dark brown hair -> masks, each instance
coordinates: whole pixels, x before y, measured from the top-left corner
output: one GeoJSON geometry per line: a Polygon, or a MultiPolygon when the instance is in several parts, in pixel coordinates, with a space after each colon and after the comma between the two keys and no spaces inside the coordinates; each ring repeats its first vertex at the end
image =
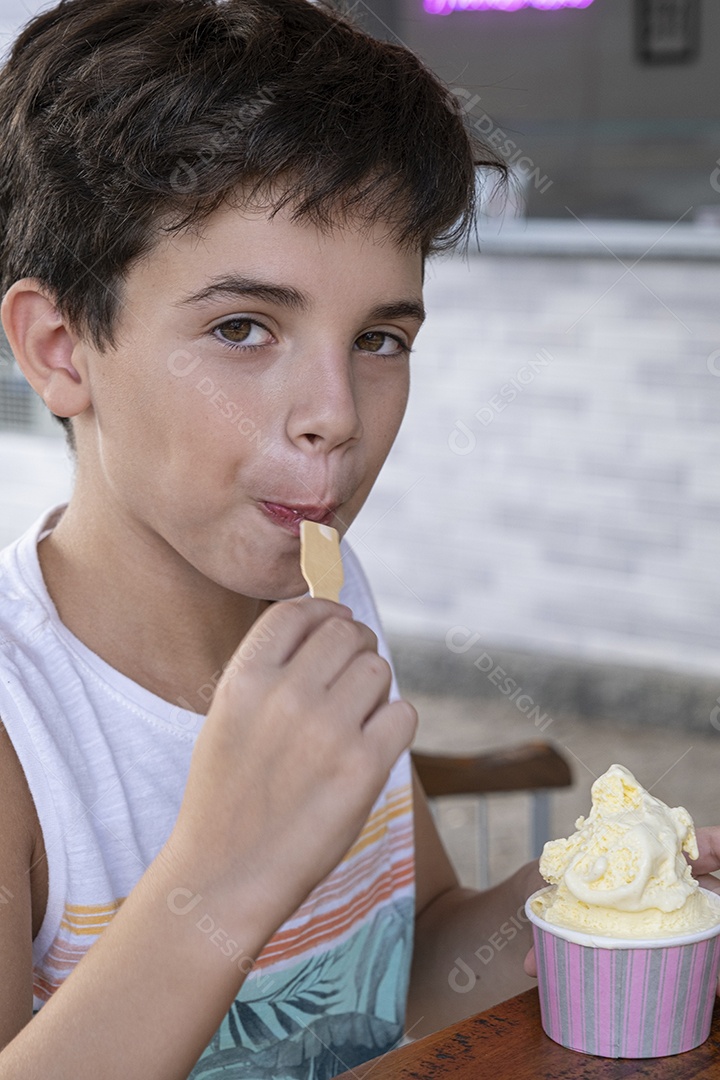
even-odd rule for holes
{"type": "Polygon", "coordinates": [[[151,248],[161,229],[192,227],[239,190],[269,194],[273,210],[290,203],[294,216],[325,226],[347,211],[366,222],[387,221],[397,242],[418,244],[424,256],[466,240],[475,216],[475,165],[504,170],[496,153],[467,134],[455,97],[407,48],[374,39],[330,8],[302,0],[64,0],[26,25],[0,75],[0,284],[3,292],[22,276],[36,277],[50,289],[64,318],[101,348],[113,344],[124,279],[132,262],[151,248]]]}

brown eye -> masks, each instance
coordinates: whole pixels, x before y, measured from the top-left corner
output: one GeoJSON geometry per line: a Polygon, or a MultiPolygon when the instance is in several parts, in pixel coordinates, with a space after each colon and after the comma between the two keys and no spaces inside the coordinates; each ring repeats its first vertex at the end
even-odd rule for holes
{"type": "Polygon", "coordinates": [[[216,328],[226,340],[236,343],[240,343],[246,341],[250,334],[253,323],[247,319],[233,319],[222,324],[216,328]]]}
{"type": "Polygon", "coordinates": [[[273,335],[263,324],[254,319],[245,317],[233,317],[216,326],[212,332],[216,339],[228,347],[241,349],[248,352],[257,349],[263,348],[274,343],[273,335]]]}
{"type": "Polygon", "coordinates": [[[401,340],[393,335],[383,331],[368,331],[359,336],[355,343],[358,350],[388,357],[396,357],[409,354],[410,348],[401,340]]]}
{"type": "Polygon", "coordinates": [[[380,350],[384,341],[389,336],[380,332],[367,332],[359,337],[357,340],[359,347],[364,351],[376,352],[380,350]]]}

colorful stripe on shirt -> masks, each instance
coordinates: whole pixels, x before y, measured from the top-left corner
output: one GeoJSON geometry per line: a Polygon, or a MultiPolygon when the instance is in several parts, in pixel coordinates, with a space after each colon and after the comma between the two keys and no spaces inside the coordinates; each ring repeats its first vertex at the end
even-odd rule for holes
{"type": "MultiPolygon", "coordinates": [[[[255,970],[281,970],[349,938],[361,924],[368,922],[383,905],[412,894],[414,886],[412,791],[408,785],[388,791],[367,820],[360,835],[337,867],[307,898],[292,917],[270,939],[255,962],[255,970]]],[[[122,905],[124,896],[109,903],[98,905],[66,904],[59,931],[50,949],[34,973],[34,996],[44,1003],[69,975],[122,905]]]]}

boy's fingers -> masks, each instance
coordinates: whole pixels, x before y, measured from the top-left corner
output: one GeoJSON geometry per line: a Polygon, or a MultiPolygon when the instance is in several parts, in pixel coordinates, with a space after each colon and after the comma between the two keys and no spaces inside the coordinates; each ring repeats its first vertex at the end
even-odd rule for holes
{"type": "Polygon", "coordinates": [[[688,859],[695,877],[711,873],[720,869],[720,826],[701,827],[696,830],[699,856],[695,861],[688,859]]]}
{"type": "Polygon", "coordinates": [[[703,875],[695,875],[696,879],[701,887],[710,891],[720,894],[720,879],[711,874],[707,874],[703,875]]]}
{"type": "Polygon", "coordinates": [[[383,705],[375,711],[364,725],[363,736],[375,751],[382,767],[389,770],[403,751],[410,746],[415,736],[418,722],[418,715],[414,707],[407,700],[399,700],[383,705]]]}
{"type": "Polygon", "coordinates": [[[288,667],[300,685],[306,685],[310,680],[314,686],[332,687],[358,655],[365,652],[377,656],[377,637],[370,628],[351,619],[337,619],[331,616],[318,626],[308,635],[292,657],[288,667]]]}
{"type": "Polygon", "coordinates": [[[349,722],[356,724],[359,719],[361,727],[379,707],[387,703],[392,681],[392,674],[389,664],[374,651],[365,650],[354,656],[334,682],[329,690],[328,703],[330,709],[340,720],[344,715],[349,722]]]}
{"type": "MultiPolygon", "coordinates": [[[[331,601],[304,597],[296,601],[285,601],[273,604],[264,612],[241,642],[233,656],[233,660],[246,661],[262,654],[267,663],[279,667],[287,663],[311,633],[326,619],[334,617],[348,621],[352,619],[352,613],[348,607],[331,601]]],[[[227,668],[233,669],[232,659],[227,668]]]]}
{"type": "Polygon", "coordinates": [[[526,974],[533,978],[537,978],[537,968],[534,948],[531,948],[525,957],[523,966],[526,974]]]}

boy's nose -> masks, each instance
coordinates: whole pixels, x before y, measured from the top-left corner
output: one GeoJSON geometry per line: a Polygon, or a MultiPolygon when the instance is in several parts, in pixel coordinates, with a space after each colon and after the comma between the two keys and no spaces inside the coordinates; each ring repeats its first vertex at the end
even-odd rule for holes
{"type": "Polygon", "coordinates": [[[327,452],[345,443],[357,442],[364,431],[358,407],[355,382],[350,358],[334,354],[322,356],[316,353],[309,362],[295,364],[289,387],[288,434],[293,442],[305,448],[309,446],[327,452]]]}

